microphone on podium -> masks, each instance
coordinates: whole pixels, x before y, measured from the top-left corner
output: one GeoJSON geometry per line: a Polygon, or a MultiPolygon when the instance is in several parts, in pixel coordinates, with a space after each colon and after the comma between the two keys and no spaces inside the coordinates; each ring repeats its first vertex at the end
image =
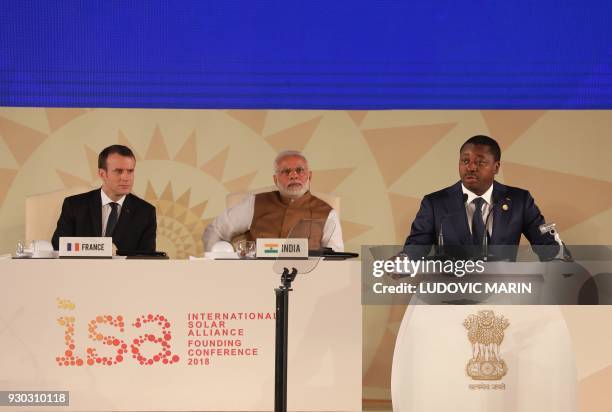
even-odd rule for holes
{"type": "Polygon", "coordinates": [[[572,256],[570,251],[566,248],[564,243],[561,238],[558,231],[556,229],[556,223],[547,223],[549,224],[544,223],[538,227],[541,235],[549,234],[553,236],[555,241],[559,246],[559,253],[555,257],[556,259],[567,260],[572,260],[572,256]]]}

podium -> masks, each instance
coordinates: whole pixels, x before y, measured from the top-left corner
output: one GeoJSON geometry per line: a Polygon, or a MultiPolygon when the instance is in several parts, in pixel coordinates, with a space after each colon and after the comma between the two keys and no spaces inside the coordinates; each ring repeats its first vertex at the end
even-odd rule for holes
{"type": "MultiPolygon", "coordinates": [[[[575,361],[570,336],[559,307],[550,305],[503,305],[487,303],[487,298],[474,305],[432,305],[432,295],[422,296],[413,296],[402,321],[397,337],[393,360],[391,387],[394,412],[413,411],[425,412],[444,411],[508,411],[533,412],[545,410],[572,412],[577,410],[577,383],[575,361]]],[[[486,272],[496,277],[539,276],[531,272],[534,265],[522,263],[488,264],[486,272]]],[[[540,275],[544,282],[548,279],[545,270],[540,275]]]]}

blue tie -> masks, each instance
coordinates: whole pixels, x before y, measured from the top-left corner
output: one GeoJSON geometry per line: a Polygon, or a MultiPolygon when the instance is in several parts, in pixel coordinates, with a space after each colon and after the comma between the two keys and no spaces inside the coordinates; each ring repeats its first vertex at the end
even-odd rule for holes
{"type": "Polygon", "coordinates": [[[481,245],[483,242],[483,238],[485,231],[485,227],[482,212],[482,206],[485,201],[482,197],[478,197],[471,202],[475,204],[475,209],[472,220],[472,237],[474,245],[481,245]]]}

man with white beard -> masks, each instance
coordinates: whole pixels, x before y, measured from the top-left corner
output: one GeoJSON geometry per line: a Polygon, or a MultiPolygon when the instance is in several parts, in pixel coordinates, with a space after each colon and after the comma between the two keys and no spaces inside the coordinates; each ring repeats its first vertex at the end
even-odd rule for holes
{"type": "Polygon", "coordinates": [[[309,248],[329,247],[338,253],[344,250],[341,228],[337,212],[329,205],[309,192],[312,173],[309,169],[307,159],[300,151],[283,151],[275,158],[273,179],[278,191],[248,195],[238,204],[219,215],[205,230],[202,237],[206,251],[210,251],[214,244],[220,241],[231,242],[236,236],[245,235],[248,240],[254,240],[258,238],[286,238],[301,219],[319,219],[325,222],[322,232],[310,230],[309,248]]]}

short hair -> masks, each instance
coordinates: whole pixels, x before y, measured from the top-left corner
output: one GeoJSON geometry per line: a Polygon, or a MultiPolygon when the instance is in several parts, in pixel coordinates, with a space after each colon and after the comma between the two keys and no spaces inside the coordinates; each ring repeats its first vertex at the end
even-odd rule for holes
{"type": "Polygon", "coordinates": [[[477,135],[470,138],[462,145],[460,149],[460,153],[466,145],[470,144],[475,145],[479,145],[488,146],[490,151],[493,156],[495,161],[501,161],[501,150],[499,145],[496,140],[488,136],[482,135],[477,135]]]}
{"type": "Polygon", "coordinates": [[[290,150],[286,150],[281,152],[275,157],[273,164],[273,170],[275,174],[278,170],[277,169],[279,164],[281,160],[287,157],[296,156],[302,158],[308,167],[308,161],[304,155],[300,151],[290,150]]]}
{"type": "Polygon", "coordinates": [[[126,146],[122,145],[112,145],[107,147],[101,151],[98,157],[98,169],[102,169],[106,170],[107,166],[107,158],[112,154],[117,154],[126,157],[130,157],[135,159],[135,156],[131,149],[126,146]]]}

